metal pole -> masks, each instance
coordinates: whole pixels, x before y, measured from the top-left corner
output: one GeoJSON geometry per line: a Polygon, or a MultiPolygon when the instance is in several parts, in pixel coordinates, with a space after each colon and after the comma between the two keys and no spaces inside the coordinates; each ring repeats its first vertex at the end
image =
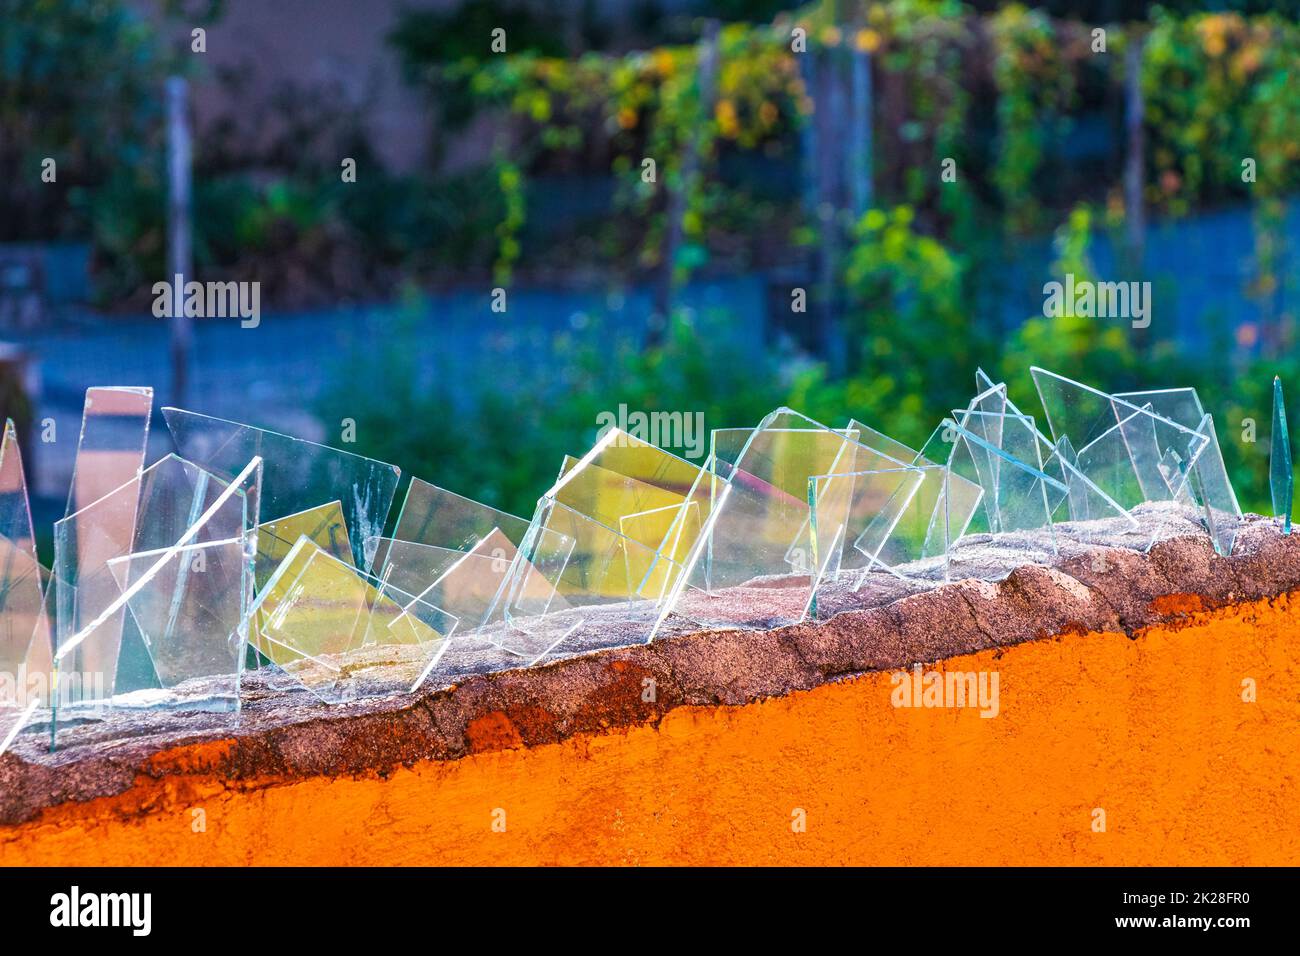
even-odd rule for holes
{"type": "Polygon", "coordinates": [[[193,335],[192,321],[184,310],[184,284],[191,277],[191,139],[187,107],[187,81],[183,78],[173,76],[166,83],[168,175],[168,281],[174,283],[170,327],[172,370],[171,401],[178,406],[185,406],[188,381],[188,367],[193,335]]]}

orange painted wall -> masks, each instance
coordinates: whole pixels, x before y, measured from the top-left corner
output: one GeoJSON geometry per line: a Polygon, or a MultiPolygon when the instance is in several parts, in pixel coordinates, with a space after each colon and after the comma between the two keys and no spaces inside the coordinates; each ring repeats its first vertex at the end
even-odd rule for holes
{"type": "MultiPolygon", "coordinates": [[[[1133,640],[1115,633],[1069,636],[951,660],[945,667],[961,670],[996,669],[1000,676],[1000,715],[990,720],[968,711],[893,708],[889,674],[875,674],[746,706],[679,708],[656,726],[583,737],[529,750],[509,749],[398,771],[386,779],[333,779],[245,784],[236,791],[201,773],[140,782],[130,794],[60,809],[22,827],[0,830],[0,864],[1300,864],[1300,594],[1193,617],[1181,629],[1153,628],[1133,640]],[[791,832],[794,808],[806,811],[807,832],[791,832]],[[1107,832],[1093,832],[1093,808],[1105,809],[1107,832]],[[1244,678],[1255,680],[1257,702],[1242,701],[1244,678]],[[505,833],[492,830],[495,809],[505,810],[505,833]],[[195,808],[202,808],[207,832],[195,832],[195,808]]],[[[179,752],[161,759],[201,762],[203,754],[179,752]]]]}

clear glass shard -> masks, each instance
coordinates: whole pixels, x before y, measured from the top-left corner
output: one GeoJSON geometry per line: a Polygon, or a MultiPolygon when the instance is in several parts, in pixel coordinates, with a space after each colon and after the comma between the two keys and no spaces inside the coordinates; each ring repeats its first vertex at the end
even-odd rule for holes
{"type": "Polygon", "coordinates": [[[28,725],[39,706],[39,701],[33,700],[25,706],[7,706],[0,703],[0,757],[6,752],[23,729],[28,725]]]}
{"type": "Polygon", "coordinates": [[[1055,550],[1056,545],[1052,527],[1051,514],[1069,492],[1067,485],[1043,471],[1043,458],[1032,421],[1018,415],[1006,414],[994,415],[968,411],[961,414],[961,423],[950,418],[943,423],[969,445],[979,482],[984,491],[983,500],[990,533],[997,534],[1018,531],[1043,530],[1051,536],[1051,547],[1055,550]],[[1001,435],[1002,444],[995,444],[991,437],[994,432],[1001,435]]]}
{"type": "MultiPolygon", "coordinates": [[[[53,656],[55,589],[46,570],[40,567],[39,576],[44,597],[35,617],[35,622],[25,655],[13,670],[0,671],[0,737],[36,729],[44,725],[53,730],[51,703],[55,687],[53,656]]],[[[14,666],[11,659],[5,666],[14,666]]]]}
{"type": "Polygon", "coordinates": [[[513,576],[522,582],[517,596],[527,618],[541,614],[554,595],[553,581],[559,580],[577,542],[541,527],[529,545],[534,561],[521,558],[519,552],[530,531],[529,521],[413,477],[392,539],[379,538],[374,544],[377,565],[385,579],[435,605],[445,607],[459,619],[461,635],[472,634],[494,620],[499,632],[507,614],[507,588],[513,576]]]}
{"type": "Polygon", "coordinates": [[[450,550],[466,552],[473,550],[484,537],[496,531],[517,547],[528,530],[529,521],[439,487],[416,477],[412,478],[393,533],[393,539],[429,545],[450,550]]]}
{"type": "MultiPolygon", "coordinates": [[[[561,480],[548,495],[610,528],[617,529],[624,517],[631,515],[644,515],[665,509],[680,509],[699,472],[698,468],[682,461],[691,471],[682,485],[670,480],[655,481],[642,479],[614,469],[628,465],[618,462],[608,462],[616,448],[608,448],[605,455],[594,461],[568,459],[569,466],[561,480]]],[[[655,521],[627,524],[629,530],[652,533],[655,521]]],[[[666,526],[660,534],[642,543],[656,548],[667,531],[666,526]]],[[[657,457],[658,450],[648,451],[655,446],[645,446],[640,457],[657,457]]],[[[677,511],[673,510],[670,525],[676,520],[677,511]]],[[[622,455],[625,460],[634,456],[622,455]]]]}
{"type": "Polygon", "coordinates": [[[243,536],[232,539],[200,542],[170,549],[134,553],[109,560],[109,567],[126,600],[126,608],[141,637],[164,694],[152,695],[162,707],[231,711],[239,709],[239,688],[248,633],[249,610],[253,599],[253,562],[251,537],[243,536]],[[157,566],[156,572],[138,588],[134,586],[157,566]]]}
{"type": "MultiPolygon", "coordinates": [[[[456,642],[478,633],[488,621],[509,580],[518,550],[501,532],[494,530],[484,537],[472,551],[461,551],[387,538],[380,542],[378,553],[387,555],[383,579],[389,587],[412,595],[424,604],[440,608],[459,621],[456,642]]],[[[544,602],[554,594],[554,588],[542,575],[528,578],[534,593],[526,594],[525,599],[544,602]]],[[[566,552],[560,556],[561,565],[567,558],[566,552]]]]}
{"type": "Polygon", "coordinates": [[[679,615],[704,627],[762,628],[794,623],[816,613],[815,592],[821,581],[838,578],[842,570],[866,564],[863,554],[852,546],[871,522],[870,507],[887,502],[899,486],[894,471],[909,465],[852,440],[853,429],[833,429],[784,407],[771,413],[754,429],[722,429],[712,432],[708,474],[696,497],[711,502],[712,522],[690,567],[689,586],[678,590],[674,610],[679,615]],[[877,470],[890,473],[857,480],[849,476],[877,470]],[[820,501],[821,509],[814,526],[813,504],[820,501]]]}
{"type": "Polygon", "coordinates": [[[104,705],[117,694],[159,686],[158,677],[146,659],[138,671],[123,666],[131,662],[123,636],[138,637],[133,618],[128,620],[125,606],[161,575],[184,548],[201,543],[249,537],[254,534],[261,460],[255,457],[228,483],[175,455],[168,455],[117,489],[55,524],[55,578],[57,593],[57,649],[55,663],[60,683],[59,703],[104,705]],[[157,554],[123,590],[109,565],[112,559],[148,552],[157,554]],[[74,681],[82,689],[73,697],[64,696],[74,681]],[[90,697],[86,688],[97,688],[100,696],[90,697]],[[119,681],[124,674],[132,674],[132,680],[119,681]]]}
{"type": "Polygon", "coordinates": [[[1273,406],[1270,449],[1270,491],[1274,515],[1281,519],[1284,534],[1291,533],[1293,499],[1294,495],[1294,474],[1290,441],[1284,402],[1282,384],[1279,377],[1275,377],[1273,384],[1273,406]]]}
{"type": "MultiPolygon", "coordinates": [[[[336,500],[301,512],[259,524],[255,565],[255,592],[264,586],[300,537],[307,537],[324,550],[349,564],[353,563],[353,549],[347,530],[341,502],[336,500]]],[[[251,638],[248,666],[253,667],[259,666],[263,660],[257,652],[261,642],[251,638]]],[[[252,626],[254,634],[263,623],[262,615],[254,615],[252,626]]]]}
{"type": "MultiPolygon", "coordinates": [[[[1172,421],[1203,440],[1203,447],[1196,456],[1187,455],[1186,481],[1170,488],[1171,496],[1175,501],[1184,484],[1190,489],[1193,500],[1219,554],[1230,555],[1243,514],[1229,479],[1212,418],[1204,409],[1195,388],[1177,388],[1123,393],[1117,393],[1114,397],[1117,401],[1153,410],[1158,420],[1172,421]]],[[[1181,454],[1180,442],[1169,450],[1181,454]]]]}
{"type": "Polygon", "coordinates": [[[1230,555],[1242,514],[1227,475],[1211,418],[1204,411],[1194,389],[1170,389],[1110,395],[1046,370],[1031,368],[1055,438],[1069,437],[1078,468],[1109,498],[1127,510],[1151,502],[1169,510],[1193,512],[1207,530],[1218,553],[1230,555]]]}
{"type": "Polygon", "coordinates": [[[1160,407],[1151,400],[1157,393],[1142,393],[1141,404],[1103,392],[1037,367],[1031,369],[1055,441],[1068,436],[1077,454],[1080,469],[1112,499],[1127,510],[1147,502],[1178,502],[1183,483],[1209,444],[1208,436],[1198,431],[1202,419],[1198,414],[1191,427],[1163,416],[1160,407]],[[1172,486],[1168,465],[1174,455],[1185,465],[1172,486]]]}
{"type": "Polygon", "coordinates": [[[854,545],[871,559],[866,571],[879,568],[901,577],[947,578],[949,548],[965,533],[982,501],[983,490],[979,485],[950,470],[947,465],[928,463],[913,466],[921,471],[922,477],[914,492],[901,500],[901,508],[892,503],[874,516],[854,545]]]}
{"type": "Polygon", "coordinates": [[[841,578],[860,582],[863,571],[880,564],[880,553],[896,533],[902,534],[908,529],[899,527],[905,516],[915,511],[912,504],[926,478],[925,463],[915,451],[853,419],[843,432],[848,441],[838,468],[843,467],[849,470],[811,478],[809,503],[815,520],[812,538],[816,555],[812,564],[821,573],[819,587],[837,582],[841,578]],[[819,550],[839,534],[839,552],[822,555],[819,550]],[[842,518],[842,530],[834,526],[842,518]]]}
{"type": "Polygon", "coordinates": [[[7,420],[0,446],[0,704],[17,705],[24,696],[27,675],[25,667],[33,641],[42,622],[44,601],[42,569],[38,562],[23,463],[12,420],[7,420]]]}
{"type": "MultiPolygon", "coordinates": [[[[672,565],[671,557],[688,553],[708,520],[709,502],[698,494],[705,473],[702,468],[620,430],[611,428],[582,459],[566,459],[559,478],[542,500],[553,500],[598,523],[670,558],[670,565],[660,565],[659,572],[672,565]]],[[[676,583],[661,577],[659,588],[647,584],[646,591],[662,598],[676,583]]]]}
{"type": "Polygon", "coordinates": [[[153,393],[152,387],[92,387],[86,391],[81,428],[65,516],[70,515],[108,494],[138,475],[144,467],[152,409],[153,393]]]}
{"type": "MultiPolygon", "coordinates": [[[[530,527],[527,520],[413,477],[391,538],[377,538],[373,544],[377,572],[411,594],[432,596],[432,604],[447,606],[459,618],[461,635],[477,632],[495,613],[499,622],[504,613],[504,594],[513,564],[530,527]],[[443,577],[454,565],[458,566],[448,579],[443,577]]],[[[572,549],[573,542],[546,537],[537,546],[565,561],[572,549]]]]}
{"type": "Polygon", "coordinates": [[[705,470],[651,444],[612,428],[583,457],[566,459],[556,483],[543,495],[513,564],[508,585],[490,616],[493,626],[485,631],[490,641],[510,652],[534,661],[558,647],[560,642],[590,626],[621,644],[650,641],[670,609],[688,563],[698,555],[701,537],[711,524],[712,501],[706,492],[705,470]]]}
{"type": "MultiPolygon", "coordinates": [[[[48,572],[38,566],[37,577],[43,597],[31,619],[32,626],[22,657],[7,656],[0,674],[0,738],[50,722],[49,711],[54,680],[53,667],[53,605],[46,603],[46,596],[52,603],[54,590],[48,583],[48,572]]],[[[6,626],[6,637],[10,634],[20,639],[27,626],[17,620],[29,615],[16,615],[6,626]]],[[[0,745],[0,753],[7,749],[0,745]]]]}
{"type": "Polygon", "coordinates": [[[982,497],[988,530],[995,534],[1016,531],[1047,530],[1053,552],[1056,545],[1051,516],[1063,499],[1068,498],[1069,490],[1065,482],[1043,470],[1052,453],[1051,444],[1040,433],[1031,417],[1023,414],[1008,398],[1005,384],[994,384],[982,370],[977,370],[976,383],[979,391],[964,410],[954,410],[949,420],[959,439],[964,441],[978,481],[984,492],[982,497]]]}
{"type": "Polygon", "coordinates": [[[813,568],[816,574],[809,616],[818,619],[831,615],[841,605],[835,598],[827,601],[824,592],[837,591],[851,592],[862,585],[865,573],[874,562],[879,550],[893,534],[925,479],[923,469],[904,466],[895,468],[811,477],[810,482],[810,536],[813,568]],[[873,528],[880,536],[874,551],[862,546],[864,539],[873,528]]]}
{"type": "MultiPolygon", "coordinates": [[[[980,484],[980,520],[970,522],[962,533],[991,535],[982,555],[969,547],[962,550],[962,570],[975,577],[1002,577],[1018,564],[1048,560],[1057,553],[1063,540],[1086,541],[1104,539],[1112,543],[1123,535],[1133,547],[1148,547],[1151,539],[1142,537],[1137,520],[1088,476],[1079,465],[1082,458],[1067,435],[1054,443],[1041,432],[1033,418],[1020,411],[1006,396],[1006,384],[995,384],[981,371],[976,374],[979,393],[964,410],[954,410],[924,449],[937,458],[949,447],[948,480],[957,477],[980,484]]],[[[951,548],[947,572],[952,573],[951,548]]]]}
{"type": "Polygon", "coordinates": [[[341,505],[356,567],[370,570],[373,556],[364,554],[364,542],[382,534],[401,473],[399,467],[341,450],[259,428],[166,406],[162,411],[180,455],[216,475],[229,480],[255,455],[265,460],[258,512],[264,521],[272,522],[338,501],[341,505]]]}
{"type": "Polygon", "coordinates": [[[983,489],[975,478],[978,473],[967,442],[961,441],[953,430],[941,427],[932,434],[919,453],[854,420],[849,424],[861,441],[917,468],[924,474],[920,484],[901,510],[894,506],[886,507],[869,524],[854,545],[873,559],[866,572],[879,568],[898,576],[948,580],[950,572],[949,556],[952,545],[967,532],[978,511],[982,511],[983,489]]]}
{"type": "Polygon", "coordinates": [[[304,687],[326,703],[341,703],[363,698],[413,692],[438,664],[459,622],[452,614],[334,557],[304,536],[293,547],[267,585],[258,593],[253,609],[264,614],[266,622],[259,635],[262,653],[297,686],[304,687]]]}
{"type": "Polygon", "coordinates": [[[661,589],[664,578],[675,581],[681,571],[664,553],[617,532],[568,505],[544,497],[530,529],[509,570],[510,579],[500,602],[501,612],[494,610],[484,636],[502,649],[536,662],[580,630],[601,631],[613,645],[650,641],[660,617],[661,589]]]}
{"type": "MultiPolygon", "coordinates": [[[[457,618],[461,635],[475,633],[489,621],[495,602],[502,597],[518,558],[519,549],[502,530],[493,528],[468,550],[457,550],[395,539],[382,539],[376,543],[376,553],[384,556],[382,577],[389,584],[430,604],[442,608],[457,618]]],[[[519,600],[525,606],[543,606],[555,591],[545,575],[524,573],[521,568],[521,578],[526,582],[519,600]]],[[[574,540],[547,533],[547,545],[534,549],[544,555],[545,563],[559,574],[566,565],[574,546],[574,540]]]]}
{"type": "Polygon", "coordinates": [[[40,571],[43,599],[27,654],[23,664],[23,673],[26,679],[25,692],[28,698],[37,700],[42,708],[50,709],[56,682],[55,678],[54,657],[56,637],[56,603],[58,590],[50,572],[42,567],[40,571]]]}
{"type": "MultiPolygon", "coordinates": [[[[377,538],[372,545],[377,556],[377,565],[381,570],[378,577],[403,591],[418,595],[466,553],[460,551],[414,542],[390,538],[377,538]]],[[[498,584],[505,578],[504,570],[498,576],[498,584]]],[[[509,553],[512,558],[516,549],[510,544],[509,553]]],[[[468,626],[468,619],[462,618],[462,628],[468,626]]],[[[508,569],[509,562],[508,558],[503,562],[508,569]]],[[[493,545],[501,539],[493,538],[493,545]]]]}
{"type": "Polygon", "coordinates": [[[665,505],[618,517],[617,530],[625,537],[649,547],[653,547],[667,559],[656,566],[641,589],[645,596],[661,602],[675,586],[674,572],[685,566],[704,529],[707,503],[693,496],[678,503],[665,505]]]}

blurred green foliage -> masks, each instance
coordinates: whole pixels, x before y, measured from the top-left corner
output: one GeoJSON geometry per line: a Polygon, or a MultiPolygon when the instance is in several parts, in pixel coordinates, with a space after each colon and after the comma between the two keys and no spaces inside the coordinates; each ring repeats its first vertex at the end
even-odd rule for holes
{"type": "Polygon", "coordinates": [[[84,197],[84,191],[149,164],[159,142],[156,134],[164,69],[163,57],[153,30],[122,3],[109,0],[0,0],[0,182],[0,240],[62,238],[85,228],[85,202],[69,204],[69,198],[84,197]],[[42,181],[42,160],[54,159],[58,175],[54,182],[42,181]]]}
{"type": "MultiPolygon", "coordinates": [[[[1194,384],[1212,413],[1243,506],[1264,507],[1271,376],[1300,383],[1290,319],[1274,307],[1286,265],[1280,198],[1300,189],[1300,98],[1294,94],[1300,35],[1294,12],[1267,13],[1256,2],[1231,4],[1250,13],[1174,11],[1098,3],[1094,22],[1114,22],[1105,58],[1092,54],[1089,25],[1012,4],[963,4],[953,0],[892,0],[845,19],[854,6],[825,0],[788,13],[730,2],[720,39],[715,102],[706,110],[698,91],[700,46],[686,37],[648,50],[596,52],[603,40],[589,4],[561,23],[525,4],[472,0],[451,13],[419,11],[405,15],[392,39],[409,74],[456,124],[482,108],[504,116],[515,147],[462,174],[395,176],[370,163],[356,183],[340,183],[338,169],[285,161],[271,167],[199,166],[194,188],[195,257],[203,274],[262,281],[268,302],[384,296],[405,279],[513,277],[527,257],[528,179],[560,171],[602,175],[616,183],[612,220],[622,231],[593,268],[646,270],[661,266],[667,185],[686,189],[682,262],[696,269],[758,256],[737,237],[761,240],[794,259],[814,217],[795,191],[763,206],[727,172],[727,160],[780,160],[789,171],[813,108],[790,41],[794,26],[806,28],[811,52],[862,50],[874,55],[877,104],[873,170],[877,205],[852,226],[839,274],[847,364],[838,377],[814,358],[742,350],[713,323],[753,323],[754,316],[676,316],[653,346],[606,331],[559,337],[527,363],[502,354],[489,381],[468,380],[451,361],[433,380],[408,347],[415,321],[350,356],[345,384],[324,401],[324,416],[356,418],[361,448],[428,479],[525,514],[568,453],[582,453],[595,436],[598,414],[619,408],[704,412],[707,428],[750,424],[783,402],[831,425],[854,416],[917,446],[948,410],[966,404],[977,365],[1006,377],[1022,408],[1035,407],[1027,366],[1039,364],[1109,389],[1194,384]],[[1190,356],[1134,338],[1122,321],[1033,316],[1001,340],[984,313],[999,261],[1025,236],[1058,230],[1050,278],[1096,276],[1087,245],[1099,222],[1112,225],[1124,214],[1117,177],[1082,174],[1067,148],[1084,106],[1100,117],[1117,145],[1125,43],[1144,43],[1141,83],[1146,99],[1146,200],[1157,213],[1176,216],[1221,200],[1254,203],[1259,271],[1248,290],[1262,308],[1261,360],[1220,328],[1215,348],[1190,356]],[[490,32],[507,28],[509,56],[489,56],[490,32]],[[947,157],[957,158],[958,181],[945,183],[932,171],[947,157]],[[701,170],[685,185],[682,158],[689,145],[701,170]],[[645,156],[659,157],[656,185],[638,175],[645,156]],[[1258,162],[1255,183],[1242,182],[1242,157],[1258,162]]],[[[0,0],[0,239],[92,235],[103,299],[121,302],[163,273],[163,202],[162,79],[176,67],[159,36],[121,0],[0,0]],[[56,186],[39,183],[39,162],[48,155],[60,163],[56,186]]],[[[572,247],[544,250],[572,264],[572,247]]],[[[1099,163],[1102,174],[1119,169],[1113,154],[1099,163]]]]}
{"type": "MultiPolygon", "coordinates": [[[[620,403],[632,410],[661,410],[703,414],[706,429],[725,423],[757,423],[788,390],[795,367],[772,356],[756,358],[727,328],[714,329],[714,323],[728,323],[730,316],[676,314],[659,344],[647,350],[634,338],[597,325],[551,338],[523,354],[504,351],[489,358],[490,378],[467,372],[463,356],[450,357],[434,369],[426,367],[407,344],[425,304],[414,295],[381,343],[366,338],[345,354],[334,372],[348,386],[327,390],[320,411],[323,421],[355,420],[358,452],[401,465],[405,476],[414,475],[517,514],[530,515],[539,495],[556,479],[564,455],[583,455],[596,440],[602,411],[617,414],[620,403]]],[[[667,449],[702,462],[692,447],[665,442],[667,449]]]]}
{"type": "MultiPolygon", "coordinates": [[[[491,378],[467,374],[460,355],[431,370],[407,347],[425,305],[416,295],[378,346],[369,337],[343,357],[334,373],[341,387],[328,390],[319,411],[324,421],[356,420],[357,451],[401,465],[403,471],[526,517],[555,476],[565,455],[582,455],[596,439],[602,414],[628,410],[703,413],[705,429],[754,426],[769,411],[786,404],[825,424],[842,426],[851,416],[919,448],[949,410],[964,407],[976,390],[974,371],[981,366],[997,380],[1006,380],[1015,403],[1048,431],[1028,369],[1036,364],[1110,392],[1156,387],[1195,387],[1214,418],[1225,461],[1243,509],[1269,513],[1267,474],[1272,375],[1300,383],[1300,356],[1240,363],[1227,348],[1193,358],[1165,348],[1140,357],[1126,319],[1087,319],[1068,307],[1060,317],[1030,316],[1005,343],[980,340],[962,303],[969,278],[962,259],[914,229],[910,208],[871,211],[861,221],[846,277],[852,300],[850,338],[857,346],[850,373],[834,379],[822,363],[790,354],[744,348],[729,334],[730,316],[676,313],[662,341],[648,348],[636,337],[596,325],[537,344],[526,360],[517,352],[490,356],[491,378]]],[[[1088,254],[1094,214],[1080,206],[1056,232],[1056,258],[1043,280],[1072,272],[1079,282],[1096,277],[1088,254]]],[[[669,450],[698,461],[692,449],[665,443],[669,450]]]]}

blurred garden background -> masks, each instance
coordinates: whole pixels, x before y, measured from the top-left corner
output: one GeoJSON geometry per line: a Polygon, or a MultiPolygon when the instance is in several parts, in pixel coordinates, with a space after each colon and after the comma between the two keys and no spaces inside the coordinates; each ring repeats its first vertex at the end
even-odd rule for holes
{"type": "Polygon", "coordinates": [[[1294,322],[1300,297],[1300,2],[1006,4],[949,0],[793,3],[776,0],[369,0],[0,0],[0,405],[19,422],[31,480],[48,518],[61,517],[84,391],[90,384],[154,385],[157,401],[291,432],[394,462],[411,474],[526,516],[566,455],[587,450],[606,411],[703,413],[706,428],[751,425],[780,403],[832,425],[854,417],[918,447],[949,409],[966,405],[978,366],[1009,382],[1022,409],[1038,410],[1027,367],[1040,365],[1111,391],[1195,385],[1212,414],[1243,508],[1266,512],[1271,378],[1300,397],[1294,322]],[[198,318],[179,374],[171,327],[151,312],[153,283],[169,278],[168,78],[184,77],[190,135],[192,279],[261,282],[261,322],[198,318]],[[1152,282],[1151,322],[1044,313],[1044,283],[1064,278],[1152,282]],[[57,442],[40,441],[45,420],[57,423],[57,442]]]}

